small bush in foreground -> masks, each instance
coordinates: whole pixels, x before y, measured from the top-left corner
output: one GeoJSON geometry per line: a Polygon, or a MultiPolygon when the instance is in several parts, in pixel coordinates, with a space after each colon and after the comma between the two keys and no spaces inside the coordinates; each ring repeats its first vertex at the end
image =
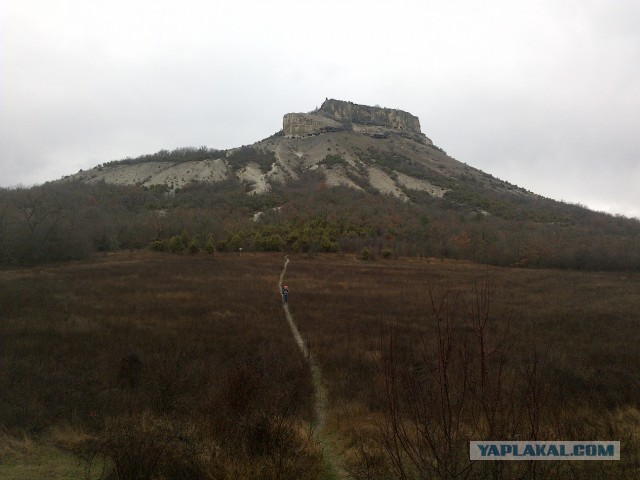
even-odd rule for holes
{"type": "Polygon", "coordinates": [[[87,456],[94,459],[103,458],[107,460],[107,465],[105,479],[110,480],[124,480],[189,479],[196,480],[212,478],[209,464],[214,452],[214,447],[205,443],[193,427],[186,425],[182,426],[176,425],[167,420],[146,414],[139,416],[113,419],[108,422],[106,430],[100,438],[87,442],[85,448],[87,456]]]}

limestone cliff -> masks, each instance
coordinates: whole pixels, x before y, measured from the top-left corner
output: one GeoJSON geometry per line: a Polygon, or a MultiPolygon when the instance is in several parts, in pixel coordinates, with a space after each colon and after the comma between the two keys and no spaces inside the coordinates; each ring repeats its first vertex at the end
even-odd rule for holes
{"type": "Polygon", "coordinates": [[[360,105],[349,102],[331,99],[327,99],[316,113],[335,120],[339,122],[350,123],[360,125],[367,125],[383,127],[420,134],[421,133],[419,118],[407,112],[400,110],[360,105]]]}
{"type": "Polygon", "coordinates": [[[349,130],[376,138],[387,138],[394,135],[406,137],[427,145],[433,144],[421,131],[419,119],[410,113],[400,110],[354,104],[354,103],[331,99],[327,99],[320,108],[310,113],[290,113],[285,115],[283,119],[283,131],[286,137],[301,137],[343,130],[349,130]]]}
{"type": "Polygon", "coordinates": [[[331,131],[337,131],[345,129],[342,125],[336,121],[320,115],[301,113],[290,113],[283,116],[283,127],[285,135],[292,137],[300,137],[313,134],[325,133],[331,131]]]}
{"type": "Polygon", "coordinates": [[[172,191],[183,188],[192,183],[240,182],[248,193],[255,194],[265,193],[275,186],[281,188],[311,172],[324,178],[327,186],[341,186],[363,191],[370,189],[404,200],[411,198],[411,192],[422,191],[434,197],[441,197],[451,189],[452,179],[473,176],[480,182],[481,175],[449,157],[421,132],[419,118],[404,111],[377,107],[372,107],[336,100],[326,100],[320,108],[308,113],[291,113],[284,115],[282,132],[248,146],[223,151],[214,149],[177,149],[173,152],[164,151],[136,158],[110,162],[65,178],[70,181],[135,185],[150,188],[155,185],[165,185],[172,191]]]}

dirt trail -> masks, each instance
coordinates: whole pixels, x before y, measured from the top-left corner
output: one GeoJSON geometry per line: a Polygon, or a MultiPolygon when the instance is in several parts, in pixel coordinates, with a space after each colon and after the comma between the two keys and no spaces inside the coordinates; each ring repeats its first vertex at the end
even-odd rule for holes
{"type": "MultiPolygon", "coordinates": [[[[331,478],[347,478],[339,469],[337,460],[337,456],[330,442],[324,429],[326,421],[327,399],[327,392],[323,384],[320,367],[307,347],[289,311],[288,305],[283,302],[283,308],[294,338],[311,370],[315,400],[314,398],[315,421],[314,425],[317,437],[322,447],[324,460],[326,468],[331,478]]],[[[285,257],[284,267],[280,276],[278,287],[279,294],[282,291],[282,286],[284,277],[289,261],[288,257],[285,257]]]]}

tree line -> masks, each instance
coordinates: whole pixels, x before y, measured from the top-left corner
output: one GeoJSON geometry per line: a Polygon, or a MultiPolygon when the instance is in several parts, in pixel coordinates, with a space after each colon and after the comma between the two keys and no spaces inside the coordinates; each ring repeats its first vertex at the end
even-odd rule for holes
{"type": "MultiPolygon", "coordinates": [[[[493,265],[601,270],[640,270],[640,221],[588,210],[582,207],[546,199],[496,193],[482,197],[487,210],[478,208],[472,200],[465,202],[461,194],[441,199],[433,198],[423,192],[412,192],[411,202],[403,202],[370,190],[363,193],[346,188],[327,186],[321,176],[308,172],[295,183],[258,195],[246,195],[246,185],[234,179],[212,184],[194,184],[172,192],[164,184],[150,187],[109,185],[105,183],[86,184],[77,181],[55,182],[29,188],[0,189],[0,265],[26,265],[83,258],[97,252],[147,248],[176,253],[190,252],[265,251],[361,253],[365,247],[371,256],[422,256],[469,260],[493,265]]],[[[482,191],[467,189],[476,197],[482,191]]]]}

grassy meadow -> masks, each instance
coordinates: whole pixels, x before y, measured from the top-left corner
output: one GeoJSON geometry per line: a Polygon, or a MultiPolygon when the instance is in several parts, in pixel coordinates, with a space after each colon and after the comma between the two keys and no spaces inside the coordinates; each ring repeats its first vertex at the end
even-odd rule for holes
{"type": "MultiPolygon", "coordinates": [[[[320,367],[329,398],[327,431],[344,472],[354,479],[415,478],[637,478],[640,474],[640,274],[516,269],[425,259],[378,259],[366,262],[349,255],[291,255],[285,279],[290,288],[289,310],[320,367]],[[468,440],[621,440],[623,458],[618,462],[468,462],[468,440]]],[[[277,284],[284,262],[283,254],[169,254],[137,252],[104,255],[87,261],[0,271],[0,478],[28,478],[19,472],[33,468],[31,478],[46,478],[55,464],[66,470],[55,478],[149,479],[154,478],[225,478],[304,479],[329,478],[313,428],[313,388],[309,368],[294,342],[282,310],[277,284]]]]}

